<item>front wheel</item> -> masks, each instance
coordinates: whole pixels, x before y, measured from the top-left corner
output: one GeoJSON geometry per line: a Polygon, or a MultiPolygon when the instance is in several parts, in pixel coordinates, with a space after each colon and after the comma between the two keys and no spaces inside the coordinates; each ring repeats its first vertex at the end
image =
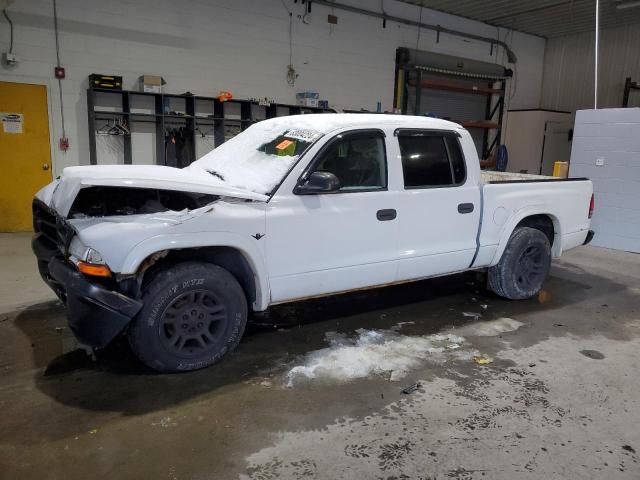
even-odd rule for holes
{"type": "Polygon", "coordinates": [[[513,232],[505,250],[498,264],[490,268],[488,272],[488,286],[496,294],[505,298],[514,300],[527,299],[537,295],[548,275],[551,262],[551,248],[547,236],[539,230],[528,227],[520,227],[513,232]]]}
{"type": "Polygon", "coordinates": [[[244,331],[247,319],[247,302],[242,288],[233,275],[219,266],[203,263],[185,262],[159,272],[143,289],[144,306],[132,323],[128,336],[131,348],[141,361],[153,369],[164,372],[188,371],[206,367],[216,362],[237,346],[244,331]]]}

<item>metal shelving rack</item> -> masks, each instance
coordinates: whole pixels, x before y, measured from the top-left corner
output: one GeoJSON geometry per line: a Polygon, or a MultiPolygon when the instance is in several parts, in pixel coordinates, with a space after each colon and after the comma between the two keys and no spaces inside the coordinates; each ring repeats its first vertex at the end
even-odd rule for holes
{"type": "Polygon", "coordinates": [[[640,91],[640,83],[633,81],[630,76],[625,79],[625,84],[624,89],[622,105],[623,108],[628,108],[629,104],[629,99],[631,91],[634,90],[640,91]]]}
{"type": "Polygon", "coordinates": [[[460,74],[459,78],[465,81],[453,80],[454,75],[441,74],[442,79],[436,78],[429,68],[417,66],[404,66],[399,68],[395,78],[401,79],[402,96],[401,110],[403,114],[408,114],[411,108],[413,114],[418,115],[424,114],[421,109],[422,90],[427,89],[460,93],[482,95],[486,97],[485,119],[475,121],[450,119],[466,128],[483,130],[483,136],[481,158],[486,160],[500,143],[505,101],[506,78],[484,78],[480,75],[470,78],[460,74]],[[413,89],[413,105],[409,105],[409,89],[413,89]],[[489,142],[491,130],[495,133],[489,142]],[[429,73],[429,78],[425,75],[429,73]]]}
{"type": "MultiPolygon", "coordinates": [[[[120,119],[128,126],[130,133],[138,123],[148,123],[155,124],[156,162],[161,165],[166,165],[164,137],[166,126],[184,126],[193,132],[191,140],[193,156],[189,163],[195,160],[196,140],[200,126],[213,128],[214,146],[224,143],[229,129],[241,131],[257,121],[278,116],[311,113],[329,113],[335,110],[286,104],[259,105],[256,101],[234,99],[222,101],[215,97],[161,93],[156,93],[98,88],[88,88],[87,93],[90,162],[93,166],[98,163],[96,143],[96,122],[101,120],[105,121],[120,119]],[[153,98],[153,108],[146,112],[131,111],[132,101],[153,98]],[[184,111],[166,113],[166,104],[175,100],[183,103],[184,111]],[[108,109],[100,106],[98,95],[114,95],[108,109]],[[207,104],[209,108],[203,115],[197,108],[198,104],[207,104]],[[236,112],[239,106],[239,117],[230,116],[231,105],[236,112]],[[263,116],[253,115],[256,111],[262,110],[263,116]],[[117,109],[113,109],[113,104],[118,105],[117,109]]],[[[131,133],[122,135],[124,147],[123,158],[125,164],[133,164],[131,133]]]]}

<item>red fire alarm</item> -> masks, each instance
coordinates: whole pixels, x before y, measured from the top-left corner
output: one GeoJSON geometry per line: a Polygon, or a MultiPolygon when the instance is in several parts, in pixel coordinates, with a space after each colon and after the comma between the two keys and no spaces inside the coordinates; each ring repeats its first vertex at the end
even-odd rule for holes
{"type": "Polygon", "coordinates": [[[66,74],[65,73],[65,68],[63,67],[57,66],[59,67],[55,67],[54,72],[55,78],[60,79],[64,79],[66,74]]]}
{"type": "Polygon", "coordinates": [[[59,146],[60,150],[66,152],[69,148],[69,142],[68,138],[63,136],[59,140],[59,146]]]}

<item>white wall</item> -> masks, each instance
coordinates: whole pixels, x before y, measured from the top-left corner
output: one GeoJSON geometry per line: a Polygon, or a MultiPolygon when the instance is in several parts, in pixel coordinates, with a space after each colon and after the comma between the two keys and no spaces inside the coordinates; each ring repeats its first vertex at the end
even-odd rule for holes
{"type": "MultiPolygon", "coordinates": [[[[87,76],[93,72],[123,75],[126,89],[133,89],[140,74],[160,74],[168,81],[165,91],[175,93],[189,91],[203,95],[213,95],[223,89],[232,91],[237,98],[267,96],[283,103],[293,103],[296,91],[316,89],[336,107],[374,109],[379,100],[385,110],[392,107],[396,47],[405,46],[487,61],[505,62],[502,49],[490,56],[489,44],[443,34],[437,44],[435,32],[421,31],[419,44],[416,28],[389,22],[385,30],[378,19],[336,10],[340,22],[333,26],[325,22],[330,9],[314,4],[309,24],[302,24],[303,6],[284,0],[286,7],[294,11],[293,40],[293,62],[299,74],[295,87],[288,86],[285,79],[286,66],[289,62],[289,17],[280,0],[191,0],[178,2],[171,0],[58,0],[62,65],[66,67],[67,77],[63,82],[66,128],[72,147],[65,153],[54,148],[54,171],[58,175],[64,166],[88,163],[88,141],[86,100],[87,76]]],[[[55,56],[51,0],[19,0],[8,9],[16,24],[14,50],[21,62],[16,68],[0,68],[0,80],[44,83],[49,86],[54,140],[61,136],[57,83],[52,78],[55,56]]],[[[511,101],[509,108],[539,108],[545,43],[543,38],[498,29],[478,22],[424,9],[423,21],[486,36],[506,38],[518,57],[515,82],[510,91],[511,101]]],[[[391,0],[384,0],[386,13],[417,20],[419,8],[391,0]]],[[[342,0],[374,11],[381,9],[379,0],[342,0]]],[[[0,50],[8,49],[9,31],[6,23],[0,23],[0,50]]],[[[134,155],[151,155],[145,148],[134,150],[134,155]]]]}
{"type": "Polygon", "coordinates": [[[593,181],[596,207],[592,222],[592,228],[596,233],[593,240],[594,245],[640,253],[640,108],[583,110],[577,112],[575,125],[570,166],[570,177],[588,177],[593,181]]]}
{"type": "MultiPolygon", "coordinates": [[[[594,107],[594,32],[577,34],[548,40],[545,57],[542,102],[542,108],[572,111],[594,107]]],[[[598,94],[599,98],[598,108],[610,108],[621,107],[625,78],[630,77],[636,81],[640,81],[640,58],[638,51],[640,44],[640,24],[631,24],[616,28],[604,29],[600,33],[598,94]]],[[[630,106],[640,106],[640,93],[632,93],[630,106]]]]}

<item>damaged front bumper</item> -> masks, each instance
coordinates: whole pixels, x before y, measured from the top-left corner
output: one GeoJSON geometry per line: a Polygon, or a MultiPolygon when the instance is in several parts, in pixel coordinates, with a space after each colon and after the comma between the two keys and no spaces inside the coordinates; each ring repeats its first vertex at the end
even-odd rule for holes
{"type": "Polygon", "coordinates": [[[93,347],[104,347],[114,339],[126,326],[142,307],[142,302],[88,281],[86,277],[75,269],[68,263],[54,257],[49,264],[49,271],[54,280],[63,286],[66,294],[67,317],[71,329],[80,342],[93,347]]]}
{"type": "Polygon", "coordinates": [[[84,275],[77,271],[73,265],[55,255],[56,251],[52,249],[44,238],[36,234],[33,239],[32,244],[33,251],[38,259],[39,270],[44,280],[66,304],[68,323],[75,336],[80,342],[89,346],[98,348],[106,346],[123,330],[142,307],[142,302],[89,280],[84,275]]]}

